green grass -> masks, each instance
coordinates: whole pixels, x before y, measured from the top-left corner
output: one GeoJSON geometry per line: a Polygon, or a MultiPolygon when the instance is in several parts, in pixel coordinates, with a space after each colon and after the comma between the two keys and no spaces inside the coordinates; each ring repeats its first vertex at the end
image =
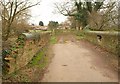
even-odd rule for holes
{"type": "Polygon", "coordinates": [[[44,51],[40,52],[34,57],[30,63],[30,64],[34,66],[35,65],[39,64],[39,62],[43,57],[44,55],[44,51]]]}
{"type": "Polygon", "coordinates": [[[56,37],[55,36],[51,36],[50,41],[51,44],[55,44],[57,41],[56,37]]]}
{"type": "Polygon", "coordinates": [[[48,63],[48,58],[46,57],[43,58],[44,61],[40,64],[39,65],[38,67],[42,69],[42,68],[46,67],[46,66],[48,63]]]}
{"type": "MultiPolygon", "coordinates": [[[[34,57],[33,58],[27,66],[29,69],[35,68],[39,70],[39,69],[44,69],[47,65],[48,64],[48,57],[47,56],[45,56],[45,52],[46,52],[47,48],[44,48],[34,57]],[[40,68],[38,69],[38,68],[40,68]]],[[[18,71],[18,72],[14,73],[11,74],[11,77],[13,80],[16,80],[21,82],[30,82],[32,80],[29,78],[29,75],[25,73],[24,75],[24,74],[18,71]]],[[[34,76],[35,72],[32,73],[34,76]]]]}
{"type": "Polygon", "coordinates": [[[31,66],[36,66],[40,68],[44,68],[47,64],[48,57],[46,56],[45,55],[46,50],[47,52],[47,48],[45,48],[34,57],[33,58],[31,61],[28,66],[33,67],[31,66]]]}
{"type": "Polygon", "coordinates": [[[85,39],[85,35],[83,31],[74,31],[72,32],[76,35],[76,39],[81,40],[81,39],[85,39]]]}

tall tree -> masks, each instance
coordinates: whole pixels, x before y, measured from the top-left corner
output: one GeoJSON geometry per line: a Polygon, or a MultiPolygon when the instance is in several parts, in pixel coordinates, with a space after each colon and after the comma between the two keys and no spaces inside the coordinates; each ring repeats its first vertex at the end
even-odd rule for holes
{"type": "Polygon", "coordinates": [[[14,21],[15,21],[15,17],[16,18],[22,14],[24,13],[24,11],[32,7],[40,4],[40,1],[36,3],[33,4],[29,1],[31,0],[21,0],[23,1],[17,0],[12,0],[4,1],[5,0],[1,1],[0,2],[2,5],[2,9],[3,7],[1,16],[3,21],[3,25],[2,28],[5,29],[6,29],[5,34],[3,36],[3,40],[7,40],[9,36],[11,29],[11,27],[14,21]]]}
{"type": "Polygon", "coordinates": [[[103,9],[97,12],[96,13],[96,9],[90,13],[89,14],[88,21],[91,28],[91,29],[96,30],[105,30],[107,26],[109,29],[111,24],[112,26],[113,24],[117,25],[115,21],[117,17],[117,13],[115,13],[115,10],[117,12],[116,9],[117,11],[116,7],[116,3],[115,5],[116,2],[110,2],[106,4],[101,7],[103,9]]]}
{"type": "Polygon", "coordinates": [[[68,2],[64,4],[58,4],[60,5],[56,4],[55,4],[58,11],[60,13],[66,16],[74,16],[75,17],[77,21],[80,25],[78,26],[80,30],[80,26],[84,27],[88,24],[87,20],[88,22],[88,14],[95,10],[96,11],[98,11],[101,7],[103,4],[103,2],[95,2],[94,0],[94,3],[89,2],[85,1],[87,2],[81,2],[81,0],[71,0],[75,3],[71,3],[75,5],[71,5],[73,6],[70,10],[69,6],[68,9],[66,5],[71,4],[70,1],[68,4],[68,2]]]}

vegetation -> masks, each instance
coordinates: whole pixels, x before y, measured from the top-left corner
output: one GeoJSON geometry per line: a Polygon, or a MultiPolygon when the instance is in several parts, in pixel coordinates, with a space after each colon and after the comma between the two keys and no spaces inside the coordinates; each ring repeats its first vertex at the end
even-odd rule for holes
{"type": "Polygon", "coordinates": [[[19,82],[33,82],[35,78],[37,81],[41,81],[38,79],[41,78],[43,74],[42,74],[44,70],[47,66],[49,62],[49,56],[47,54],[48,48],[47,50],[48,46],[45,47],[43,47],[32,59],[27,65],[22,68],[21,68],[18,70],[17,70],[14,72],[3,76],[3,81],[5,82],[9,81],[10,82],[16,82],[14,81],[19,82]],[[40,76],[37,76],[38,75],[40,76]]]}
{"type": "MultiPolygon", "coordinates": [[[[9,46],[11,47],[7,50],[3,49],[2,55],[3,57],[3,75],[5,75],[9,73],[9,70],[11,66],[10,63],[11,63],[11,59],[15,59],[15,64],[16,62],[16,58],[18,57],[19,53],[18,53],[20,49],[22,55],[24,50],[23,49],[23,48],[25,44],[24,39],[25,41],[24,36],[20,35],[22,36],[19,36],[15,43],[12,43],[14,44],[9,46]]],[[[16,64],[12,65],[15,66],[16,69],[16,64]]],[[[13,60],[12,61],[13,63],[13,60]]]]}
{"type": "Polygon", "coordinates": [[[76,39],[81,40],[81,39],[85,39],[85,32],[83,31],[74,31],[75,36],[76,34],[76,39]]]}
{"type": "Polygon", "coordinates": [[[34,56],[31,62],[30,61],[30,65],[35,66],[35,65],[39,65],[40,60],[42,60],[44,55],[44,51],[41,52],[39,52],[35,57],[34,56]]]}
{"type": "Polygon", "coordinates": [[[27,23],[27,19],[28,20],[30,15],[29,14],[29,8],[30,8],[34,6],[39,5],[40,2],[39,2],[32,4],[28,1],[30,0],[25,1],[23,0],[24,1],[14,0],[10,1],[12,0],[8,1],[0,1],[0,2],[2,6],[3,7],[1,16],[2,18],[2,24],[3,36],[3,40],[8,40],[8,39],[10,36],[12,31],[14,31],[14,26],[16,31],[16,27],[19,26],[16,24],[20,24],[21,26],[21,23],[23,28],[23,24],[28,25],[27,23]]]}
{"type": "Polygon", "coordinates": [[[44,26],[44,24],[41,20],[39,23],[39,26],[44,26]]]}
{"type": "Polygon", "coordinates": [[[115,13],[119,11],[118,10],[117,2],[107,2],[107,3],[104,1],[98,2],[97,0],[89,2],[85,1],[87,2],[81,2],[81,0],[71,0],[71,2],[55,3],[55,4],[57,11],[65,16],[69,16],[69,20],[73,26],[74,27],[75,27],[80,30],[81,28],[81,30],[87,27],[89,27],[89,29],[94,30],[106,30],[106,28],[110,30],[112,27],[117,28],[116,26],[118,23],[117,24],[118,13],[115,13]]]}
{"type": "Polygon", "coordinates": [[[49,21],[48,28],[52,30],[53,32],[59,25],[59,23],[54,21],[49,21]]]}
{"type": "Polygon", "coordinates": [[[92,32],[88,31],[81,31],[73,30],[70,32],[76,35],[76,39],[81,40],[86,40],[92,43],[93,44],[94,44],[98,46],[100,46],[105,50],[109,51],[109,52],[114,54],[117,55],[118,55],[119,47],[120,49],[118,41],[118,35],[117,34],[112,32],[107,32],[109,33],[103,32],[101,33],[96,31],[92,32]],[[102,37],[101,40],[99,40],[98,35],[100,35],[102,37]]]}
{"type": "MultiPolygon", "coordinates": [[[[50,59],[47,55],[48,50],[47,52],[48,41],[50,44],[56,44],[60,36],[64,36],[69,34],[74,34],[78,40],[86,40],[93,43],[101,46],[107,50],[115,54],[118,54],[119,46],[120,48],[118,41],[118,36],[113,33],[114,29],[116,31],[120,30],[120,29],[117,29],[118,25],[117,21],[119,16],[118,13],[118,7],[116,3],[117,2],[104,2],[106,1],[97,2],[97,0],[94,0],[90,2],[87,2],[87,0],[85,0],[85,2],[80,1],[82,0],[75,0],[65,1],[61,3],[55,3],[55,6],[58,12],[63,15],[68,17],[68,19],[64,22],[60,24],[56,21],[49,21],[49,23],[47,27],[45,27],[45,31],[42,30],[44,30],[44,25],[43,21],[39,21],[39,26],[35,26],[33,23],[31,26],[28,23],[28,22],[31,16],[30,13],[30,8],[34,6],[40,5],[40,1],[37,1],[37,3],[31,3],[30,0],[21,0],[23,1],[17,0],[9,0],[4,2],[0,1],[2,7],[0,8],[2,11],[0,21],[1,25],[2,23],[2,28],[3,48],[2,53],[3,65],[2,63],[3,69],[3,80],[8,81],[26,82],[37,81],[33,79],[39,79],[34,77],[42,77],[44,71],[48,64],[50,59]],[[112,32],[112,35],[108,34],[103,34],[99,33],[102,31],[107,31],[112,32]],[[24,34],[28,35],[28,38],[26,38],[22,35],[20,34],[24,32],[28,32],[31,34],[24,34]],[[9,72],[10,68],[12,69],[10,65],[15,66],[13,70],[11,72],[13,71],[13,73],[7,74],[9,72]],[[22,59],[21,64],[17,63],[16,59],[18,60],[22,59]],[[24,57],[29,58],[31,54],[31,57],[28,62],[28,59],[25,59],[23,62],[24,57]],[[17,65],[18,64],[20,65],[20,69],[18,68],[19,70],[16,69],[17,65]],[[35,29],[39,29],[40,26],[43,26],[40,30],[35,30],[35,29]],[[11,37],[13,37],[13,39],[18,39],[14,41],[11,37]],[[25,51],[25,57],[23,54],[25,50],[27,53],[25,51]],[[102,39],[99,40],[99,35],[102,39]],[[36,35],[32,36],[32,33],[36,35]],[[23,64],[28,64],[24,66],[23,65],[23,64]],[[98,32],[96,34],[96,31],[100,31],[98,32]],[[37,38],[37,34],[38,32],[38,36],[37,38]],[[46,33],[46,35],[43,34],[46,33]],[[51,37],[50,35],[51,32],[51,37]],[[35,56],[33,55],[36,54],[35,56]],[[33,28],[34,25],[34,29],[33,28]]],[[[72,36],[72,42],[74,42],[74,38],[72,36]]],[[[69,38],[65,38],[63,41],[68,42],[65,40],[69,38]]]]}
{"type": "Polygon", "coordinates": [[[51,44],[55,44],[57,41],[57,40],[56,36],[51,36],[50,42],[51,44]]]}

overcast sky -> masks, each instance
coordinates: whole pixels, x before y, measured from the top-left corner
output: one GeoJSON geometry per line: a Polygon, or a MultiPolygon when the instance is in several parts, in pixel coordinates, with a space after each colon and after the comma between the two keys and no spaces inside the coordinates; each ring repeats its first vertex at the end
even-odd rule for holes
{"type": "MultiPolygon", "coordinates": [[[[64,22],[67,18],[67,17],[57,13],[57,14],[54,13],[55,9],[54,7],[55,7],[54,3],[57,2],[61,2],[70,1],[68,0],[41,0],[41,2],[39,6],[36,6],[32,8],[31,9],[32,18],[30,19],[30,23],[32,23],[36,25],[39,25],[39,21],[43,21],[43,22],[46,26],[49,22],[50,21],[58,21],[59,23],[64,22]]],[[[110,1],[118,1],[116,0],[106,0],[107,2],[110,1]]],[[[32,0],[32,2],[39,1],[37,0],[32,0]]],[[[92,0],[87,0],[90,1],[92,0]]],[[[97,0],[100,1],[102,0],[97,0]]],[[[85,0],[81,0],[83,1],[85,0]]]]}
{"type": "Polygon", "coordinates": [[[43,21],[43,22],[46,26],[49,22],[50,21],[58,21],[60,23],[65,21],[67,17],[66,17],[62,15],[57,13],[56,15],[54,12],[55,11],[54,4],[56,2],[60,2],[65,0],[41,0],[41,2],[39,6],[36,6],[32,8],[31,9],[32,19],[31,17],[30,23],[35,23],[33,24],[39,25],[39,21],[43,21]]]}

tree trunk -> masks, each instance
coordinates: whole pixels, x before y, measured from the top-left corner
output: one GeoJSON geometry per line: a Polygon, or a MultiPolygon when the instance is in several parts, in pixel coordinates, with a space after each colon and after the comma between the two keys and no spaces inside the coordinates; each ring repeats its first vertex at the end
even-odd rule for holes
{"type": "Polygon", "coordinates": [[[3,37],[4,42],[5,41],[8,40],[10,33],[10,27],[12,26],[8,25],[7,27],[7,31],[5,37],[3,37]]]}

